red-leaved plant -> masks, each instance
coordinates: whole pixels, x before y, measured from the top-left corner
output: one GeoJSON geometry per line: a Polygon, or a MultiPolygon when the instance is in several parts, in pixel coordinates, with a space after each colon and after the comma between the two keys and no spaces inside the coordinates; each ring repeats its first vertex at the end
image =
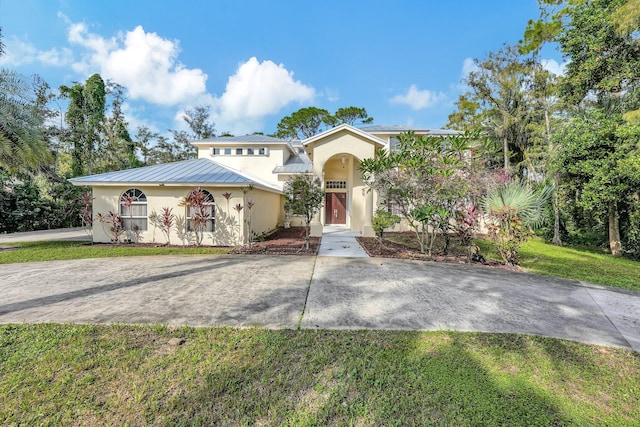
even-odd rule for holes
{"type": "Polygon", "coordinates": [[[108,214],[104,216],[101,212],[97,214],[96,218],[102,225],[104,230],[105,225],[109,227],[107,232],[110,234],[110,238],[111,242],[116,243],[120,243],[120,238],[124,232],[123,223],[122,219],[120,215],[110,210],[108,214]]]}
{"type": "Polygon", "coordinates": [[[207,194],[200,187],[196,187],[193,191],[188,194],[180,204],[182,206],[186,206],[191,215],[190,216],[191,226],[196,235],[196,243],[199,247],[202,242],[208,221],[212,220],[211,213],[208,208],[208,202],[209,202],[207,194]]]}

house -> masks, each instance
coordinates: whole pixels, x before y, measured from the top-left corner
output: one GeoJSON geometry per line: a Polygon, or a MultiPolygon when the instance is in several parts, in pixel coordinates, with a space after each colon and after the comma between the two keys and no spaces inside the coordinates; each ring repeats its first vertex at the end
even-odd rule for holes
{"type": "MultiPolygon", "coordinates": [[[[244,241],[249,233],[261,234],[285,223],[283,185],[290,177],[297,174],[314,174],[322,179],[326,197],[324,206],[312,223],[311,232],[313,236],[320,236],[324,225],[342,225],[365,236],[374,236],[371,221],[377,197],[361,179],[359,168],[361,160],[373,157],[379,148],[394,149],[401,133],[411,130],[418,135],[452,135],[454,131],[427,129],[404,126],[371,126],[356,128],[345,123],[302,141],[291,141],[260,135],[248,135],[236,137],[218,137],[191,142],[199,151],[196,159],[80,177],[69,180],[75,185],[92,187],[94,200],[93,209],[94,215],[119,214],[126,230],[136,229],[142,241],[165,243],[167,239],[153,219],[164,208],[171,208],[176,220],[170,236],[171,243],[185,243],[193,240],[193,233],[190,229],[192,210],[181,203],[196,186],[205,191],[205,208],[211,215],[204,233],[203,244],[234,245],[244,241]],[[251,230],[246,229],[251,216],[251,230]]],[[[94,220],[93,235],[94,242],[109,242],[112,238],[105,223],[94,220]]]]}

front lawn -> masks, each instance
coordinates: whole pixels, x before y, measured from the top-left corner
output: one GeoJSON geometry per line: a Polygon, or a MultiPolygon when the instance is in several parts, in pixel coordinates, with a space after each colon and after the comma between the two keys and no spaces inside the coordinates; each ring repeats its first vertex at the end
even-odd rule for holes
{"type": "Polygon", "coordinates": [[[128,245],[92,244],[88,242],[68,241],[44,241],[42,242],[31,242],[6,244],[0,248],[0,264],[43,261],[91,258],[105,258],[129,256],[198,254],[221,254],[228,253],[229,248],[209,247],[205,246],[199,247],[190,247],[143,245],[128,245]]]}
{"type": "Polygon", "coordinates": [[[279,330],[145,326],[35,325],[0,325],[0,424],[5,425],[460,425],[636,425],[640,417],[640,355],[627,350],[587,345],[547,338],[520,335],[436,332],[279,330]]]}

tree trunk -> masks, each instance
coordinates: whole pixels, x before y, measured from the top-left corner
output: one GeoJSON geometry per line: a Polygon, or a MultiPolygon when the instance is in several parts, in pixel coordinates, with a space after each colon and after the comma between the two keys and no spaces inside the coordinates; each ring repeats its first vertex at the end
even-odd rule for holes
{"type": "Polygon", "coordinates": [[[553,210],[554,208],[554,226],[552,244],[558,246],[562,246],[562,243],[560,235],[560,215],[558,203],[557,187],[554,191],[553,210]]]}
{"type": "Polygon", "coordinates": [[[614,257],[618,257],[622,256],[622,248],[619,223],[619,218],[617,206],[617,202],[611,201],[609,204],[609,242],[611,253],[614,257]]]}
{"type": "Polygon", "coordinates": [[[509,159],[508,144],[508,140],[506,136],[503,139],[503,143],[504,163],[504,169],[507,170],[509,169],[509,159]]]}

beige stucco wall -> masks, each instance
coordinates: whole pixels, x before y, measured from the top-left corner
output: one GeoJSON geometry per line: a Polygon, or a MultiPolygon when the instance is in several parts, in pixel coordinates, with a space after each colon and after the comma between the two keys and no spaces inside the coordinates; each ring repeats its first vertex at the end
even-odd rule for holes
{"type": "MultiPolygon", "coordinates": [[[[210,154],[209,147],[198,147],[198,158],[206,158],[241,172],[244,172],[252,176],[268,182],[278,183],[278,176],[272,172],[276,166],[282,166],[289,159],[290,155],[289,149],[283,146],[268,146],[268,155],[235,155],[235,146],[229,145],[232,150],[232,155],[214,155],[210,154]]],[[[238,148],[243,148],[245,151],[247,147],[238,145],[238,148]]],[[[220,146],[220,149],[224,151],[224,147],[220,146]]],[[[256,151],[260,146],[255,146],[256,151]]]]}
{"type": "MultiPolygon", "coordinates": [[[[360,161],[375,156],[376,144],[369,140],[346,130],[344,130],[312,143],[306,149],[311,152],[311,156],[314,166],[314,173],[323,178],[323,182],[330,180],[347,180],[347,224],[353,231],[363,232],[365,224],[366,194],[366,187],[361,178],[359,168],[360,161]],[[344,155],[345,163],[343,168],[342,159],[344,155]]],[[[323,207],[318,218],[321,224],[325,224],[325,212],[323,207]]],[[[338,190],[324,189],[328,192],[346,190],[338,190]]]]}
{"type": "MultiPolygon", "coordinates": [[[[215,202],[215,231],[204,233],[202,245],[233,246],[244,242],[246,231],[245,220],[246,210],[246,202],[250,197],[256,203],[252,209],[252,230],[258,234],[273,229],[280,221],[280,212],[281,194],[255,189],[244,194],[241,188],[235,187],[202,187],[213,195],[215,202]],[[228,203],[222,193],[232,193],[228,203]],[[239,203],[244,208],[239,212],[233,208],[239,203]]],[[[184,196],[194,189],[191,187],[156,186],[151,187],[137,186],[136,188],[144,192],[147,197],[147,214],[151,215],[154,211],[159,215],[164,207],[172,208],[172,212],[175,216],[177,225],[172,228],[170,239],[171,244],[187,245],[195,242],[194,232],[184,233],[185,208],[179,205],[184,196]]],[[[94,242],[108,243],[111,237],[108,232],[108,226],[99,222],[96,218],[98,213],[106,214],[110,211],[119,212],[119,201],[123,192],[133,187],[116,186],[97,187],[93,189],[94,202],[93,207],[94,220],[93,233],[94,242]]],[[[141,233],[141,243],[168,243],[162,230],[148,221],[148,229],[141,233]]]]}

